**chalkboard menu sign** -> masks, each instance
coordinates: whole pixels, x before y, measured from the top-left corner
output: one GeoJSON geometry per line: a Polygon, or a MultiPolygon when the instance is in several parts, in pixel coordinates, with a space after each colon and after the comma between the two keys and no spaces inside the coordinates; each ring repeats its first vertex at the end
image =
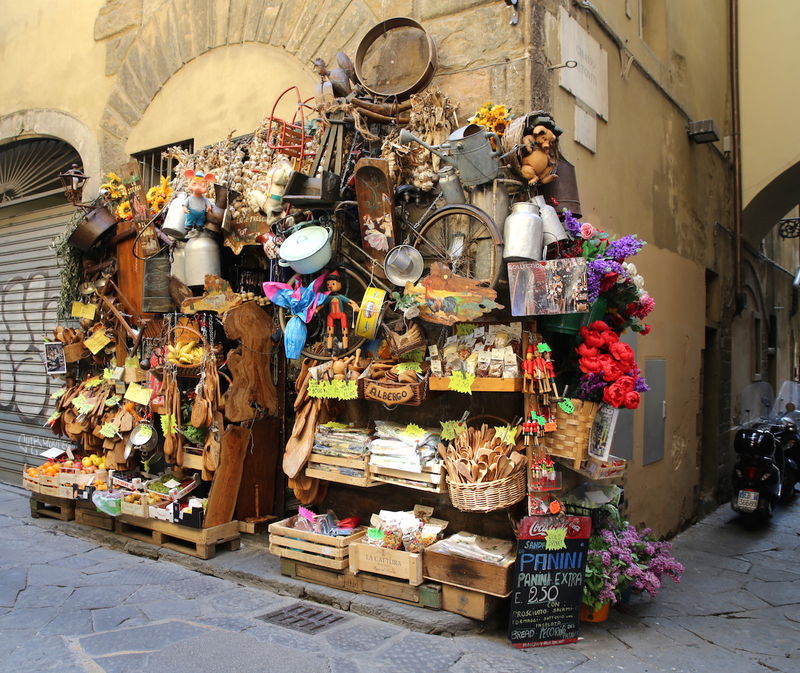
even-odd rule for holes
{"type": "Polygon", "coordinates": [[[512,644],[519,648],[562,644],[576,642],[578,635],[578,628],[589,536],[591,532],[591,518],[575,516],[546,517],[531,516],[523,519],[520,526],[512,594],[509,635],[512,644]]]}

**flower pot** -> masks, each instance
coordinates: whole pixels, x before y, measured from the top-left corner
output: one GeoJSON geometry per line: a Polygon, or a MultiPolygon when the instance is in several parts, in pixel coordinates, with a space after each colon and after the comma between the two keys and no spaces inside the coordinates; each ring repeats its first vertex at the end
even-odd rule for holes
{"type": "Polygon", "coordinates": [[[586,313],[574,313],[537,316],[537,325],[542,329],[547,331],[573,335],[577,335],[581,327],[589,324],[597,320],[602,320],[606,312],[607,304],[606,300],[602,298],[598,298],[592,305],[590,311],[586,313]]]}
{"type": "Polygon", "coordinates": [[[606,621],[608,617],[610,605],[610,602],[606,602],[601,607],[596,610],[584,604],[581,605],[580,614],[580,621],[585,622],[594,623],[606,621]]]}

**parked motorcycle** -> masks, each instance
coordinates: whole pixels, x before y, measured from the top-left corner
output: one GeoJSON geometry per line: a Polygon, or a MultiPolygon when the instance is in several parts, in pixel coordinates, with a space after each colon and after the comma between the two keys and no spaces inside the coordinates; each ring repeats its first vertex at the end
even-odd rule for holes
{"type": "Polygon", "coordinates": [[[800,383],[784,382],[769,418],[759,419],[738,430],[734,440],[734,449],[737,454],[737,460],[733,470],[733,487],[732,508],[742,516],[746,524],[762,523],[769,518],[778,502],[790,502],[795,494],[795,485],[800,475],[800,437],[796,420],[795,400],[800,396],[800,383]]]}

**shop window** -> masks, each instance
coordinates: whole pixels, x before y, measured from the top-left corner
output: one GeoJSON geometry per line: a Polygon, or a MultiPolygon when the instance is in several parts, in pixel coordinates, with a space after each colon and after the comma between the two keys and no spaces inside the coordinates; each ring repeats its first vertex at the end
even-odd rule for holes
{"type": "Polygon", "coordinates": [[[0,147],[0,207],[57,194],[63,194],[63,187],[58,176],[62,172],[70,168],[73,163],[81,165],[80,156],[72,146],[60,140],[49,138],[38,138],[9,143],[0,147]]]}
{"type": "Polygon", "coordinates": [[[170,147],[179,147],[191,153],[194,151],[194,140],[188,139],[137,153],[133,155],[139,164],[141,172],[143,186],[146,190],[153,186],[158,184],[161,176],[167,177],[171,180],[174,177],[172,173],[175,163],[175,159],[163,157],[163,153],[170,147]]]}
{"type": "Polygon", "coordinates": [[[666,0],[640,0],[640,34],[642,39],[658,57],[662,61],[666,61],[668,52],[667,37],[667,15],[666,0]]]}

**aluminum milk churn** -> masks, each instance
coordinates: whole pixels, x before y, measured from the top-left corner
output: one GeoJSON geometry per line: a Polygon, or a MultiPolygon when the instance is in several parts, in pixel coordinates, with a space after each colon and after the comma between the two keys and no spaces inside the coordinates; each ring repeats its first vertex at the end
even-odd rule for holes
{"type": "Polygon", "coordinates": [[[543,239],[544,245],[559,241],[567,240],[568,236],[554,208],[546,203],[544,196],[539,195],[534,197],[534,201],[539,207],[540,213],[543,223],[543,239]]]}
{"type": "Polygon", "coordinates": [[[542,259],[543,222],[537,204],[526,201],[514,203],[511,212],[505,220],[504,225],[504,259],[508,261],[537,261],[542,259]]]}
{"type": "Polygon", "coordinates": [[[201,230],[200,232],[190,237],[185,246],[185,283],[189,286],[203,286],[205,282],[205,276],[209,274],[219,276],[221,271],[219,246],[207,231],[201,230]]]}

